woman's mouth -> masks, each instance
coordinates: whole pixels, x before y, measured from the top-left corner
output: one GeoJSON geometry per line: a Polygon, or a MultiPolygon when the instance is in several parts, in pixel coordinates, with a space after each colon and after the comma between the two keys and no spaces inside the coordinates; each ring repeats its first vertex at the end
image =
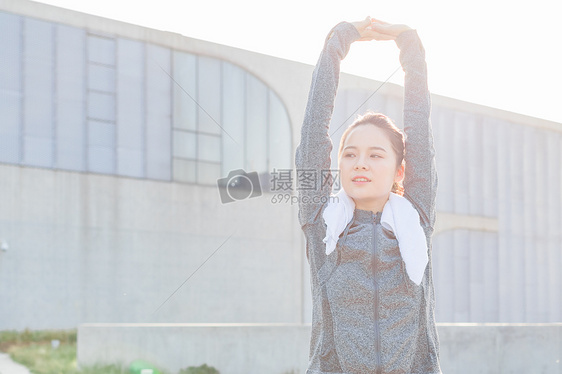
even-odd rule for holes
{"type": "Polygon", "coordinates": [[[357,176],[352,179],[352,182],[356,184],[362,184],[370,182],[371,180],[363,176],[357,176]]]}

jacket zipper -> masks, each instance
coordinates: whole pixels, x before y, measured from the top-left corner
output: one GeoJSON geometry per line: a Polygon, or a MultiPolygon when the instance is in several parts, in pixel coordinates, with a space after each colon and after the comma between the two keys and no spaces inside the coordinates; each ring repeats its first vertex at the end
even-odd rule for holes
{"type": "Polygon", "coordinates": [[[375,219],[373,223],[373,241],[374,245],[373,258],[373,275],[375,299],[374,311],[375,327],[375,335],[376,339],[375,346],[376,350],[375,355],[376,364],[375,366],[376,370],[376,374],[381,374],[380,341],[379,313],[379,294],[378,283],[376,279],[376,271],[375,267],[376,263],[376,253],[377,249],[376,242],[376,232],[377,220],[378,212],[375,216],[375,219]]]}

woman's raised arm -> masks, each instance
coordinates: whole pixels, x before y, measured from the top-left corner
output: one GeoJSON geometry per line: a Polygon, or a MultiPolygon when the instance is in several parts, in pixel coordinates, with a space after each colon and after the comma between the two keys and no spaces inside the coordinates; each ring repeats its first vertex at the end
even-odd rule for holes
{"type": "Polygon", "coordinates": [[[400,50],[400,62],[405,74],[404,112],[405,152],[404,196],[416,207],[420,215],[422,225],[427,232],[428,228],[432,233],[435,223],[435,204],[438,181],[435,165],[435,154],[431,122],[430,117],[431,103],[427,80],[427,68],[425,60],[425,51],[416,30],[412,29],[405,25],[393,25],[375,19],[372,28],[380,32],[395,36],[395,41],[400,50]]]}
{"type": "Polygon", "coordinates": [[[320,212],[322,206],[330,196],[333,184],[323,180],[322,175],[331,178],[331,157],[332,143],[329,133],[329,126],[333,110],[339,79],[341,61],[347,54],[352,43],[362,37],[354,23],[342,22],[332,28],[325,41],[324,46],[316,66],[314,70],[302,127],[300,143],[296,149],[295,162],[297,173],[296,179],[298,192],[299,214],[299,221],[303,228],[308,224],[313,222],[320,212]]]}

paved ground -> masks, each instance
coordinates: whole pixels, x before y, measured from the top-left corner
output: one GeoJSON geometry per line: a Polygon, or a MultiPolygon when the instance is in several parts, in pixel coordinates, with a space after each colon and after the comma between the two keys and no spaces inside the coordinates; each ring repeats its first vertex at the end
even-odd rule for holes
{"type": "Polygon", "coordinates": [[[31,374],[27,368],[22,365],[11,360],[10,356],[6,353],[0,352],[0,374],[31,374]]]}

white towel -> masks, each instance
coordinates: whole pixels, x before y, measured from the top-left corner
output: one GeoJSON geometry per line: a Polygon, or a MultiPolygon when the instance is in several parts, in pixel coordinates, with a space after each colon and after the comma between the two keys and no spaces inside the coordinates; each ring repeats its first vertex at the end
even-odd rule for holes
{"type": "MultiPolygon", "coordinates": [[[[398,241],[401,255],[405,263],[409,278],[418,285],[421,283],[428,260],[426,236],[420,223],[419,214],[408,199],[391,192],[388,200],[383,209],[381,217],[381,225],[393,232],[398,241]]],[[[326,245],[326,255],[330,254],[335,248],[340,235],[353,217],[355,206],[354,200],[346,194],[342,187],[339,192],[329,202],[323,213],[323,217],[327,226],[326,236],[323,240],[326,245]]]]}

